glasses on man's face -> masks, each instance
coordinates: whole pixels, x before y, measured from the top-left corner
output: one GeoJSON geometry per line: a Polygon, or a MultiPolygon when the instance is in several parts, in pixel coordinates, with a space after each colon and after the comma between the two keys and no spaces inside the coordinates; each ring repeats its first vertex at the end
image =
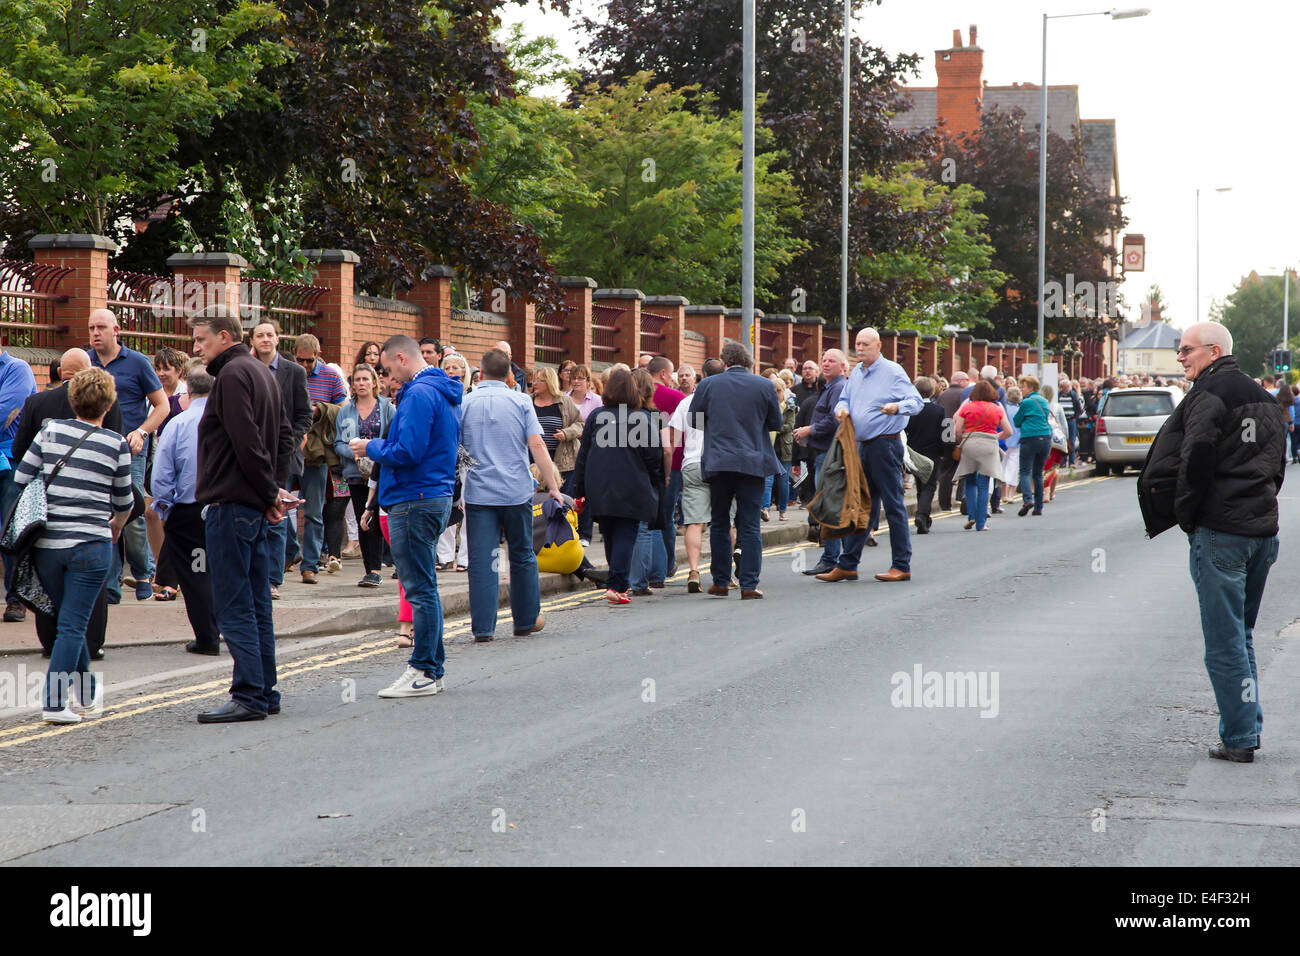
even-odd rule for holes
{"type": "Polygon", "coordinates": [[[297,357],[296,362],[301,365],[308,367],[314,367],[316,360],[315,358],[297,357]]]}
{"type": "Polygon", "coordinates": [[[1197,348],[1213,347],[1214,346],[1202,344],[1203,345],[1187,346],[1181,346],[1177,351],[1177,357],[1184,357],[1188,355],[1197,348]]]}

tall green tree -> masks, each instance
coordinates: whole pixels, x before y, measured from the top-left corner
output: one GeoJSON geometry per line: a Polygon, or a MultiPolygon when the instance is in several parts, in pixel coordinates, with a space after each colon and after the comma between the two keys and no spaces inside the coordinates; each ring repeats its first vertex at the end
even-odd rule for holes
{"type": "MultiPolygon", "coordinates": [[[[1211,318],[1221,321],[1233,336],[1233,350],[1243,371],[1253,377],[1273,369],[1264,369],[1267,353],[1281,344],[1282,336],[1284,287],[1282,276],[1262,276],[1253,271],[1247,276],[1243,277],[1221,307],[1211,309],[1211,318]]],[[[1292,276],[1291,301],[1295,301],[1300,292],[1300,284],[1292,276]]],[[[1293,348],[1300,344],[1300,336],[1292,338],[1293,348]]]]}
{"type": "MultiPolygon", "coordinates": [[[[995,251],[991,264],[1007,277],[989,314],[991,336],[1008,341],[1035,341],[1037,332],[1038,127],[1026,127],[1023,111],[1009,113],[993,110],[983,112],[980,129],[948,143],[932,160],[931,175],[941,178],[945,160],[952,160],[958,181],[973,185],[985,196],[976,208],[986,219],[987,231],[995,251]]],[[[1107,264],[1116,275],[1119,251],[1106,238],[1126,225],[1119,200],[1091,181],[1084,166],[1083,143],[1076,137],[1070,141],[1048,132],[1046,281],[1064,283],[1070,275],[1076,287],[1087,281],[1095,287],[1110,280],[1107,264]]],[[[1044,321],[1049,343],[1060,348],[1080,337],[1101,335],[1110,325],[1099,311],[1076,310],[1044,321]]]]}
{"type": "MultiPolygon", "coordinates": [[[[757,91],[765,97],[760,123],[772,133],[768,148],[781,154],[772,168],[788,173],[805,206],[796,234],[805,244],[802,252],[779,270],[772,301],[759,303],[779,311],[790,311],[789,297],[795,288],[806,290],[808,311],[838,314],[840,281],[841,81],[843,0],[790,0],[757,4],[757,91]]],[[[584,52],[593,64],[588,77],[608,87],[643,69],[674,88],[696,87],[688,104],[723,117],[741,109],[742,63],[741,3],[730,0],[609,0],[602,23],[584,22],[590,38],[584,52]]],[[[862,192],[863,175],[883,173],[898,162],[928,154],[928,139],[891,126],[889,116],[907,105],[895,86],[917,70],[916,55],[893,57],[856,39],[851,42],[851,166],[850,263],[856,263],[877,253],[938,242],[942,233],[921,210],[871,204],[882,195],[862,192]]],[[[874,322],[893,308],[894,288],[855,273],[850,278],[850,315],[874,322]]],[[[853,0],[858,15],[880,0],[853,0]]]]}
{"type": "Polygon", "coordinates": [[[888,310],[879,317],[879,323],[937,334],[945,324],[975,330],[990,324],[986,317],[1006,276],[990,265],[994,251],[984,230],[987,218],[976,210],[984,195],[968,184],[945,185],[925,178],[920,162],[902,164],[884,176],[867,175],[861,183],[862,193],[873,198],[865,206],[869,209],[898,208],[913,216],[923,216],[942,233],[941,243],[882,248],[862,259],[857,269],[865,281],[889,291],[888,310]]]}
{"type": "MultiPolygon", "coordinates": [[[[741,160],[741,116],[713,117],[711,95],[652,84],[649,73],[638,73],[624,83],[601,88],[591,83],[581,96],[569,146],[575,173],[596,201],[581,198],[560,204],[561,224],[543,237],[549,257],[559,270],[597,275],[610,286],[636,286],[651,294],[682,294],[696,302],[738,301],[740,292],[741,160]],[[704,109],[696,113],[685,108],[688,96],[697,95],[704,109]]],[[[758,296],[770,295],[781,269],[805,248],[795,232],[802,210],[788,174],[772,169],[779,155],[768,151],[756,159],[755,289],[758,296]]]]}
{"type": "Polygon", "coordinates": [[[181,139],[208,133],[217,119],[238,109],[264,109],[273,101],[270,92],[253,81],[259,72],[284,65],[290,51],[266,34],[281,18],[274,4],[245,1],[214,4],[201,0],[97,0],[93,3],[49,0],[6,0],[0,21],[0,115],[9,137],[0,160],[0,231],[9,237],[10,254],[26,255],[25,239],[35,232],[88,232],[124,238],[132,233],[132,219],[149,213],[161,197],[176,192],[190,176],[188,164],[176,155],[181,139]]]}

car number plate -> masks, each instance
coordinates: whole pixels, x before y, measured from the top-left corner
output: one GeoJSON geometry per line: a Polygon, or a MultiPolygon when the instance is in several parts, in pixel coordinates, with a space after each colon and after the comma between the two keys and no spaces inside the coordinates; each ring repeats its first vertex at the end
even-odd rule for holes
{"type": "Polygon", "coordinates": [[[1153,440],[1152,436],[1129,436],[1124,438],[1125,444],[1150,444],[1153,440]]]}

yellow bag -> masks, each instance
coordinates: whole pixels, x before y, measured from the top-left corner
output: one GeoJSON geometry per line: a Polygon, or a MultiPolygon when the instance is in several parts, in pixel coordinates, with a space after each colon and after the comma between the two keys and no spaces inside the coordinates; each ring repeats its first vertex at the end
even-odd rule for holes
{"type": "MultiPolygon", "coordinates": [[[[558,544],[544,545],[537,555],[538,567],[540,572],[571,574],[581,566],[584,556],[584,550],[578,538],[577,530],[578,524],[576,511],[571,509],[564,515],[574,531],[572,539],[558,544]]],[[[541,503],[534,505],[535,515],[540,515],[541,503]]]]}

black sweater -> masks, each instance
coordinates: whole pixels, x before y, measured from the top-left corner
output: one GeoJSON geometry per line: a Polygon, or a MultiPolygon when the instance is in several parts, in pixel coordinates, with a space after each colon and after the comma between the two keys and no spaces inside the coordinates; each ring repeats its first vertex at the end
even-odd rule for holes
{"type": "Polygon", "coordinates": [[[293,453],[293,441],[289,423],[282,411],[280,388],[273,375],[243,344],[236,344],[206,365],[215,381],[198,430],[198,476],[196,496],[198,503],[238,503],[262,512],[278,501],[278,464],[293,453]]]}

